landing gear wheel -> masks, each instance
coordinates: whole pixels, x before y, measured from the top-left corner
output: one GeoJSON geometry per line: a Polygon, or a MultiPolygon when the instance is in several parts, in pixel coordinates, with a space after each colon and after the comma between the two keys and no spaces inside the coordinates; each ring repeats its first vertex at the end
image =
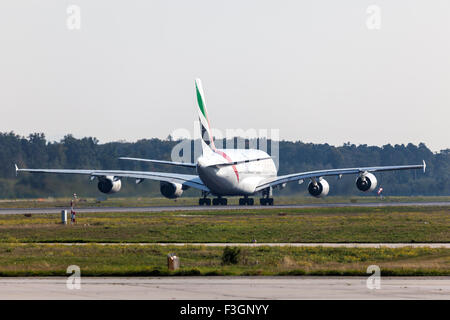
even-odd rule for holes
{"type": "Polygon", "coordinates": [[[254,204],[253,199],[254,198],[239,198],[239,205],[242,206],[248,205],[251,206],[254,204]]]}
{"type": "Polygon", "coordinates": [[[221,205],[226,206],[227,204],[227,199],[225,198],[214,198],[213,201],[213,205],[216,206],[221,205]]]}
{"type": "Polygon", "coordinates": [[[250,206],[254,205],[254,200],[255,199],[246,197],[244,198],[240,198],[239,201],[239,205],[252,205],[250,206]]]}
{"type": "Polygon", "coordinates": [[[202,206],[204,205],[209,206],[211,205],[211,199],[207,198],[200,198],[199,201],[199,205],[202,206]]]}
{"type": "Polygon", "coordinates": [[[274,202],[273,198],[260,198],[260,205],[264,206],[266,205],[273,206],[274,202]]]}

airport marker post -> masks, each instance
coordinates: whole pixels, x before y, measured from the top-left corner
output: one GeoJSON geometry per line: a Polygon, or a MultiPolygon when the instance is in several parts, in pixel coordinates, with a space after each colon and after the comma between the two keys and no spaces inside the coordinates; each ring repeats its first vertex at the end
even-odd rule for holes
{"type": "Polygon", "coordinates": [[[61,223],[65,225],[67,224],[67,210],[62,210],[61,213],[61,223]]]}
{"type": "Polygon", "coordinates": [[[179,269],[180,265],[180,261],[179,257],[175,256],[177,255],[173,253],[169,253],[167,256],[167,262],[169,271],[170,270],[175,270],[179,269]]]}
{"type": "Polygon", "coordinates": [[[71,200],[71,224],[77,223],[76,222],[76,213],[74,209],[75,202],[76,196],[76,194],[74,194],[74,200],[71,200]]]}

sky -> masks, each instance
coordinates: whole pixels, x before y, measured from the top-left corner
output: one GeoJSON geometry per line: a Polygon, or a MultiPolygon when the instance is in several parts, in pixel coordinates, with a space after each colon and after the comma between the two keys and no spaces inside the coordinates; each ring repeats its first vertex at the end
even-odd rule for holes
{"type": "Polygon", "coordinates": [[[163,138],[183,127],[193,133],[196,114],[194,78],[202,79],[211,126],[224,132],[228,129],[279,130],[280,139],[337,145],[347,142],[372,145],[419,143],[423,142],[433,151],[450,148],[450,0],[423,1],[411,0],[382,1],[346,0],[277,1],[157,0],[148,1],[76,0],[15,0],[0,2],[0,131],[27,135],[33,132],[44,132],[49,140],[58,140],[70,132],[76,137],[94,136],[102,142],[123,140],[128,141],[154,137],[163,138]]]}

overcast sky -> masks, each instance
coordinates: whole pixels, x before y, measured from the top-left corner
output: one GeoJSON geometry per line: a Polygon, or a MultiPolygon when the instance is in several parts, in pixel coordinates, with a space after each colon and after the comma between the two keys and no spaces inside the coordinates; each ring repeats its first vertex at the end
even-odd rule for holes
{"type": "Polygon", "coordinates": [[[78,137],[95,136],[102,142],[156,137],[165,138],[177,127],[192,130],[196,119],[194,80],[197,76],[202,79],[212,126],[222,130],[229,128],[279,129],[281,139],[338,145],[348,141],[357,144],[379,145],[423,142],[434,151],[450,147],[450,0],[333,1],[192,0],[114,1],[8,0],[0,3],[0,131],[13,131],[24,136],[34,132],[44,132],[50,140],[58,140],[69,132],[78,137]],[[66,13],[69,5],[77,5],[81,11],[81,29],[69,30],[74,27],[73,13],[66,13]],[[369,8],[372,4],[381,10],[379,15],[369,8]]]}

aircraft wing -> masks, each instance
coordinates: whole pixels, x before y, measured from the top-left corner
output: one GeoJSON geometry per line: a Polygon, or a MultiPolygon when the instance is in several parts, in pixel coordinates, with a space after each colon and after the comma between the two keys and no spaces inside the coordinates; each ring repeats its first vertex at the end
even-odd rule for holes
{"type": "Polygon", "coordinates": [[[144,179],[168,182],[178,183],[204,191],[210,191],[203,183],[200,178],[196,175],[180,174],[174,173],[158,172],[136,171],[110,170],[96,170],[74,169],[21,169],[16,166],[16,173],[20,172],[41,173],[66,174],[73,174],[88,175],[92,177],[103,177],[110,176],[122,178],[131,178],[136,179],[136,182],[140,182],[144,179]]]}
{"type": "Polygon", "coordinates": [[[272,187],[283,184],[288,182],[297,181],[310,178],[317,178],[327,176],[339,176],[347,174],[361,174],[365,172],[369,172],[392,171],[399,170],[422,169],[425,173],[426,165],[424,160],[423,163],[419,165],[411,165],[389,166],[366,167],[352,168],[334,169],[313,171],[307,172],[296,173],[280,176],[275,177],[264,180],[257,186],[255,191],[260,191],[268,187],[272,187]]]}

